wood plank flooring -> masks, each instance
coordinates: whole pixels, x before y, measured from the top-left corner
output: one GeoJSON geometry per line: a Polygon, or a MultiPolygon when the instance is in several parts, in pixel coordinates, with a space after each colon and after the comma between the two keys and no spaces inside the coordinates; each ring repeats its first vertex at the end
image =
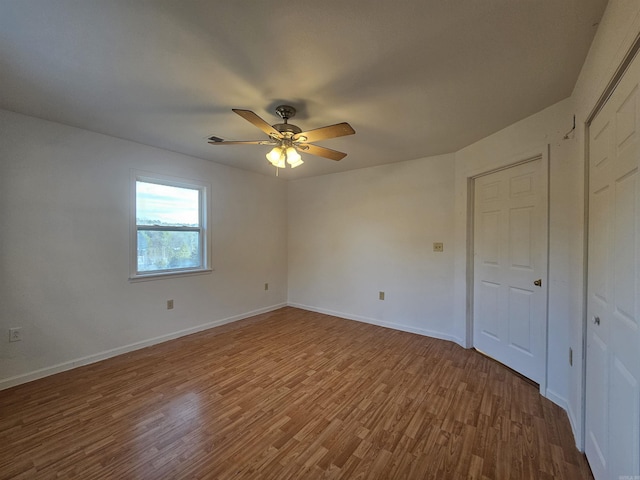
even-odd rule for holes
{"type": "Polygon", "coordinates": [[[577,451],[565,412],[539,395],[536,388],[498,363],[452,343],[287,307],[276,311],[141,350],[0,392],[0,479],[78,478],[83,479],[380,479],[592,479],[584,457],[577,451]]]}

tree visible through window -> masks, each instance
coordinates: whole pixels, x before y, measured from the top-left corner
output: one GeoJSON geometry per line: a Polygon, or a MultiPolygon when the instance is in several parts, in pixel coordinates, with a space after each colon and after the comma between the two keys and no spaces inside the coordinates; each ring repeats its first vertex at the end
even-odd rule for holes
{"type": "Polygon", "coordinates": [[[204,216],[204,186],[193,186],[136,178],[135,186],[136,238],[136,271],[134,276],[153,274],[202,270],[206,268],[204,216]]]}

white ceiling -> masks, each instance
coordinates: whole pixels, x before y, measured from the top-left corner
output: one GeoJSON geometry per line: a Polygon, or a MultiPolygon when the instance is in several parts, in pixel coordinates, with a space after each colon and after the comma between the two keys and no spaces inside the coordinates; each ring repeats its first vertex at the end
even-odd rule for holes
{"type": "Polygon", "coordinates": [[[279,173],[286,179],[318,175],[453,152],[570,95],[604,9],[607,0],[309,0],[283,1],[239,0],[0,0],[0,108],[11,110],[270,175],[275,173],[265,158],[266,146],[209,146],[205,139],[212,134],[230,140],[262,140],[267,136],[231,111],[232,107],[252,110],[270,123],[279,123],[273,107],[287,102],[300,110],[293,122],[305,130],[345,121],[353,126],[357,135],[318,142],[324,146],[349,153],[340,163],[303,154],[305,165],[279,173]]]}

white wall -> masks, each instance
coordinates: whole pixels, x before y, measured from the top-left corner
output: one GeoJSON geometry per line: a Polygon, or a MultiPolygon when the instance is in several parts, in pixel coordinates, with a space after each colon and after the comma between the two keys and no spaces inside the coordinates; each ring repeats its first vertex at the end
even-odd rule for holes
{"type": "Polygon", "coordinates": [[[287,302],[286,220],[286,183],[276,178],[251,173],[151,147],[5,111],[0,111],[0,331],[4,336],[10,327],[22,326],[24,341],[9,344],[6,337],[0,341],[0,388],[117,353],[148,343],[274,308],[287,302]],[[131,168],[210,182],[211,188],[212,265],[215,270],[211,274],[133,283],[129,283],[129,185],[131,168]],[[166,310],[166,300],[174,299],[175,309],[166,310]],[[264,283],[269,281],[270,291],[264,292],[264,283]]]}
{"type": "Polygon", "coordinates": [[[451,327],[453,271],[453,192],[454,158],[452,154],[294,181],[289,182],[289,304],[309,309],[462,342],[461,338],[454,338],[451,327]],[[444,242],[444,253],[433,253],[433,242],[444,242]],[[385,301],[378,300],[379,291],[385,291],[385,301]]]}

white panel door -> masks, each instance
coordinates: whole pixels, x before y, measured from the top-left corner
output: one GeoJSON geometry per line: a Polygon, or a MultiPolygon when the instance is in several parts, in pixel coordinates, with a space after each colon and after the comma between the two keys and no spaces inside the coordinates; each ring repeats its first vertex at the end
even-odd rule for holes
{"type": "Polygon", "coordinates": [[[627,478],[640,478],[640,314],[638,291],[640,287],[640,202],[638,173],[640,153],[638,122],[640,114],[639,98],[640,60],[636,59],[632,63],[611,97],[593,120],[589,130],[589,242],[588,259],[587,334],[585,451],[596,480],[627,478]]]}
{"type": "Polygon", "coordinates": [[[476,178],[474,204],[474,302],[473,335],[474,347],[538,383],[544,382],[546,360],[547,250],[547,186],[546,163],[539,159],[476,178]]]}

